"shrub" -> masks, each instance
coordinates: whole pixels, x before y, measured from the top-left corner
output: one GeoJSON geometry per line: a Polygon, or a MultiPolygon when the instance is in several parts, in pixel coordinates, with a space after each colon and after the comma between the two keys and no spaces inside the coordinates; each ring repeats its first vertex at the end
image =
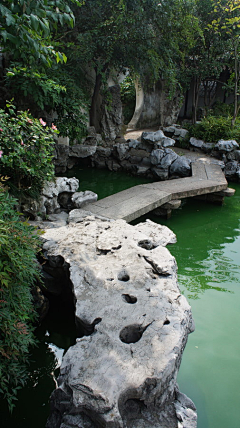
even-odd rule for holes
{"type": "Polygon", "coordinates": [[[10,410],[12,410],[18,389],[24,384],[27,373],[28,348],[34,343],[33,328],[32,323],[35,318],[35,314],[32,303],[31,288],[36,279],[40,279],[40,273],[35,260],[35,254],[40,248],[40,241],[34,229],[25,222],[20,221],[18,213],[15,210],[16,200],[11,197],[0,181],[0,392],[8,402],[10,410]]]}
{"type": "Polygon", "coordinates": [[[234,128],[231,127],[231,118],[222,116],[217,117],[215,116],[209,116],[204,118],[201,122],[194,125],[189,126],[188,128],[190,135],[198,139],[204,140],[205,142],[216,143],[221,139],[234,139],[240,142],[240,119],[237,120],[234,128]]]}
{"type": "Polygon", "coordinates": [[[15,63],[8,70],[6,78],[7,87],[14,98],[20,103],[24,102],[34,111],[39,110],[48,112],[51,115],[53,111],[57,114],[57,119],[55,119],[60,135],[64,137],[68,136],[70,140],[70,144],[74,144],[75,139],[79,143],[83,137],[87,136],[87,121],[88,123],[87,112],[89,107],[87,102],[86,87],[84,92],[79,85],[79,81],[83,78],[74,70],[69,71],[69,66],[53,66],[45,72],[41,73],[31,68],[21,67],[21,64],[15,63]]]}
{"type": "Polygon", "coordinates": [[[22,195],[37,197],[40,193],[45,181],[53,179],[54,173],[53,157],[54,143],[53,134],[58,130],[46,127],[42,120],[35,119],[28,114],[28,112],[18,111],[12,104],[7,104],[8,111],[0,110],[0,169],[1,175],[8,176],[9,178],[8,184],[12,192],[18,197],[22,195]]]}

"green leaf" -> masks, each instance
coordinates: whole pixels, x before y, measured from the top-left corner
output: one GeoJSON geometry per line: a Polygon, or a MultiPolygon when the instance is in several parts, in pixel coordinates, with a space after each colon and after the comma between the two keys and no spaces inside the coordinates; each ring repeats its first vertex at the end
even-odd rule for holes
{"type": "Polygon", "coordinates": [[[9,26],[14,25],[16,21],[15,21],[14,17],[10,14],[7,14],[6,17],[6,22],[7,26],[9,26]]]}
{"type": "Polygon", "coordinates": [[[36,15],[32,14],[30,16],[31,25],[33,29],[37,32],[39,27],[39,19],[36,15]]]}

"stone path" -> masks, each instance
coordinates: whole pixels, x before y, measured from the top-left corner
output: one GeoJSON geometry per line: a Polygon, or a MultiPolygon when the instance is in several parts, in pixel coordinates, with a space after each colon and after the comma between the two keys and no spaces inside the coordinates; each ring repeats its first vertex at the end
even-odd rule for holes
{"type": "MultiPolygon", "coordinates": [[[[90,211],[95,214],[114,219],[123,219],[130,222],[143,215],[157,208],[162,207],[167,203],[184,198],[208,194],[217,192],[225,191],[226,195],[229,195],[229,191],[227,191],[228,184],[222,171],[220,166],[215,164],[210,164],[199,161],[192,163],[192,176],[184,178],[165,181],[160,181],[152,183],[135,186],[131,188],[112,195],[93,203],[84,206],[84,209],[90,211]]],[[[220,197],[225,195],[223,192],[220,197]]]]}

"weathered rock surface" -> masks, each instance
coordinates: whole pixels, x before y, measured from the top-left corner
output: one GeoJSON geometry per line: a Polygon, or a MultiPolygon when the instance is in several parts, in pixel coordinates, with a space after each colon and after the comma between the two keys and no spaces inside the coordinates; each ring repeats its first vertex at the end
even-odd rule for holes
{"type": "Polygon", "coordinates": [[[170,174],[172,175],[176,175],[180,177],[184,177],[192,175],[191,174],[191,160],[184,156],[180,156],[171,164],[170,169],[170,174]]]}
{"type": "Polygon", "coordinates": [[[92,155],[96,152],[97,144],[96,138],[92,143],[85,141],[85,143],[71,146],[69,148],[69,156],[75,157],[78,158],[84,158],[92,155]]]}
{"type": "Polygon", "coordinates": [[[92,158],[92,166],[96,166],[99,168],[107,167],[108,169],[116,171],[121,169],[129,172],[135,175],[139,175],[160,180],[166,180],[172,176],[177,177],[189,176],[191,171],[191,165],[189,165],[189,160],[182,156],[182,160],[175,164],[176,168],[169,168],[179,156],[171,149],[167,146],[173,146],[176,141],[164,135],[163,131],[159,130],[155,132],[143,132],[140,140],[130,139],[122,143],[117,143],[111,148],[106,149],[99,147],[92,158]]]}
{"type": "Polygon", "coordinates": [[[175,140],[165,136],[163,132],[164,131],[159,130],[155,132],[143,132],[142,135],[142,141],[148,144],[152,144],[156,145],[160,148],[161,147],[167,147],[174,146],[175,142],[175,140]]]}
{"type": "Polygon", "coordinates": [[[217,144],[215,145],[215,149],[216,149],[224,153],[227,153],[232,151],[235,150],[239,149],[239,147],[238,143],[234,140],[219,140],[217,144]]]}
{"type": "Polygon", "coordinates": [[[112,142],[116,139],[120,132],[122,125],[122,106],[120,90],[120,85],[115,85],[110,87],[109,86],[109,90],[111,99],[111,103],[106,105],[102,105],[101,129],[101,133],[103,136],[105,141],[112,142]]]}
{"type": "MultiPolygon", "coordinates": [[[[66,221],[61,218],[54,218],[54,215],[60,214],[62,209],[69,211],[75,208],[80,208],[89,203],[97,201],[98,195],[92,191],[76,192],[79,186],[79,180],[75,178],[59,177],[52,182],[47,182],[44,187],[39,202],[29,198],[22,201],[21,209],[24,215],[29,216],[33,220],[39,220],[47,218],[51,221],[59,223],[61,221],[66,221]],[[50,220],[51,214],[54,220],[50,220]]],[[[62,213],[63,217],[64,213],[62,213]]]]}
{"type": "Polygon", "coordinates": [[[165,133],[170,136],[174,139],[176,140],[183,139],[188,135],[188,130],[180,127],[182,126],[175,124],[174,124],[167,127],[163,128],[164,133],[165,133]]]}
{"type": "Polygon", "coordinates": [[[71,199],[74,207],[76,208],[80,208],[89,203],[97,201],[98,197],[99,196],[95,193],[91,191],[85,191],[83,192],[76,192],[72,195],[71,199]]]}
{"type": "Polygon", "coordinates": [[[204,141],[202,140],[197,139],[193,137],[191,137],[189,141],[190,145],[190,147],[192,147],[196,149],[202,149],[203,145],[204,145],[204,141]]]}
{"type": "Polygon", "coordinates": [[[67,169],[71,169],[76,163],[78,163],[80,158],[85,158],[91,156],[95,153],[97,148],[97,144],[101,144],[102,140],[101,135],[96,133],[95,127],[88,127],[86,139],[84,137],[79,145],[75,140],[73,145],[69,145],[69,140],[67,146],[65,143],[64,138],[58,138],[59,142],[55,147],[55,151],[54,162],[56,173],[64,173],[67,169]]]}
{"type": "Polygon", "coordinates": [[[174,258],[164,246],[175,241],[175,236],[168,228],[148,221],[135,226],[128,225],[124,220],[111,221],[98,219],[80,209],[78,223],[55,229],[47,229],[43,236],[45,256],[53,267],[59,260],[64,267],[69,266],[69,276],[76,299],[76,311],[77,321],[86,327],[87,335],[78,339],[76,345],[70,348],[64,356],[57,388],[52,395],[52,410],[47,424],[47,428],[95,428],[101,426],[115,428],[125,427],[138,428],[196,428],[196,414],[195,407],[191,401],[178,391],[176,379],[188,334],[194,330],[190,306],[180,293],[177,282],[177,266],[174,258]]]}

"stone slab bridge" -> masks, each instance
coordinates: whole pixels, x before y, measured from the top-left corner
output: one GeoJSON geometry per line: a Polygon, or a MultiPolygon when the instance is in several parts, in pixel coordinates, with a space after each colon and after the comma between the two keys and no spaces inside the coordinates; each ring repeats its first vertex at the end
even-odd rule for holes
{"type": "Polygon", "coordinates": [[[224,196],[232,196],[236,190],[228,188],[228,184],[220,166],[216,164],[209,164],[198,161],[192,163],[192,176],[188,177],[139,185],[133,187],[112,195],[90,204],[85,205],[83,210],[88,210],[95,214],[105,217],[115,219],[123,219],[130,222],[149,212],[154,210],[156,214],[163,215],[169,218],[171,214],[171,210],[179,207],[181,203],[181,198],[196,197],[202,198],[220,204],[223,202],[224,196]]]}

